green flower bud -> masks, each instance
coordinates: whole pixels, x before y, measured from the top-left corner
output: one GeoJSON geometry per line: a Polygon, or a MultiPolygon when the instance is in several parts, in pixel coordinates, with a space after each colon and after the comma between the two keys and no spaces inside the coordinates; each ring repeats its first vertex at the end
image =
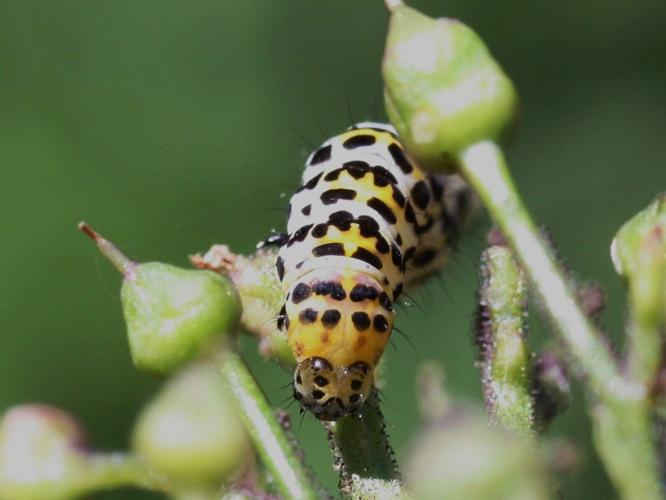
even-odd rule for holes
{"type": "Polygon", "coordinates": [[[617,233],[611,245],[611,256],[616,272],[620,275],[628,279],[635,275],[641,263],[640,257],[644,247],[652,242],[662,243],[666,238],[666,193],[661,193],[654,202],[623,225],[617,233]]]}
{"type": "Polygon", "coordinates": [[[288,344],[285,332],[275,330],[275,315],[285,301],[275,266],[278,250],[273,247],[263,247],[250,256],[236,255],[225,245],[214,245],[203,255],[197,254],[190,258],[194,265],[202,269],[210,269],[228,276],[235,286],[242,304],[241,324],[244,330],[260,338],[260,354],[265,358],[274,360],[286,368],[293,369],[295,361],[292,351],[288,344]]]}
{"type": "Polygon", "coordinates": [[[226,278],[215,272],[203,270],[188,270],[157,262],[139,264],[131,261],[114,246],[82,222],[80,228],[93,239],[104,255],[108,257],[124,275],[121,291],[121,300],[128,329],[128,336],[133,362],[139,369],[157,375],[168,374],[204,352],[220,336],[232,332],[238,323],[240,315],[240,301],[232,283],[226,278]]]}
{"type": "Polygon", "coordinates": [[[616,235],[611,246],[611,256],[615,269],[628,283],[634,315],[643,323],[657,326],[666,324],[666,193],[661,193],[653,203],[622,226],[616,235]]]}
{"type": "Polygon", "coordinates": [[[212,340],[220,334],[230,333],[237,324],[240,310],[238,298],[231,283],[224,277],[211,271],[187,270],[161,263],[138,264],[133,272],[124,280],[121,290],[121,297],[133,361],[138,368],[157,375],[168,374],[197,356],[210,345],[212,340]]]}
{"type": "Polygon", "coordinates": [[[408,485],[416,498],[437,500],[445,498],[473,498],[478,500],[504,498],[532,500],[548,498],[547,478],[542,458],[532,444],[498,427],[490,427],[485,416],[469,410],[455,410],[444,419],[435,425],[430,426],[417,438],[407,468],[408,485]]]}
{"type": "Polygon", "coordinates": [[[50,499],[62,499],[71,498],[81,492],[81,483],[87,471],[87,454],[84,449],[85,439],[81,428],[75,419],[61,410],[44,405],[25,405],[12,408],[4,416],[0,425],[0,498],[9,500],[50,499]]]}
{"type": "Polygon", "coordinates": [[[422,167],[434,171],[456,171],[455,158],[467,147],[485,140],[497,141],[513,121],[517,105],[517,95],[512,83],[494,59],[479,36],[467,26],[453,18],[432,19],[398,2],[391,9],[391,16],[382,69],[385,83],[385,103],[387,114],[406,145],[409,152],[422,167]]]}
{"type": "Polygon", "coordinates": [[[142,412],[135,426],[133,437],[133,447],[152,469],[163,475],[177,487],[184,488],[209,485],[216,486],[235,479],[251,465],[252,455],[251,447],[240,422],[235,413],[232,400],[227,397],[221,377],[212,365],[198,364],[190,367],[168,382],[158,395],[142,412]]]}

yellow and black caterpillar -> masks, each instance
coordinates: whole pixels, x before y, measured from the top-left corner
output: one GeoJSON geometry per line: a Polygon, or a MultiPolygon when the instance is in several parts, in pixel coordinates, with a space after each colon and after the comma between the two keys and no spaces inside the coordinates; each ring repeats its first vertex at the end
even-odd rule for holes
{"type": "Polygon", "coordinates": [[[290,200],[287,230],[277,261],[277,270],[286,297],[277,321],[279,330],[285,331],[298,364],[294,376],[294,398],[320,419],[331,420],[358,411],[373,387],[373,373],[391,333],[394,321],[394,304],[404,285],[441,267],[457,237],[461,222],[467,211],[469,192],[457,177],[437,176],[425,173],[409,160],[392,126],[367,122],[357,124],[347,131],[324,142],[307,160],[301,186],[290,200]]]}

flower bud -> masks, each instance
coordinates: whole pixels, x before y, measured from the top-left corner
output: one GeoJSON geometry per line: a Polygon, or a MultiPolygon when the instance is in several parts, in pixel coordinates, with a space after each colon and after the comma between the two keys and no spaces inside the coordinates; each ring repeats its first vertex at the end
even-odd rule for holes
{"type": "Polygon", "coordinates": [[[481,39],[473,30],[457,20],[447,18],[435,19],[428,17],[398,2],[392,9],[383,63],[386,111],[412,156],[423,168],[433,171],[456,171],[455,158],[467,147],[485,140],[497,141],[513,120],[517,105],[517,96],[512,83],[494,59],[481,39]]]}
{"type": "Polygon", "coordinates": [[[257,336],[260,340],[259,352],[265,358],[274,360],[285,368],[292,369],[295,365],[294,355],[287,342],[286,333],[275,328],[275,314],[283,304],[284,298],[275,266],[277,255],[277,249],[273,247],[262,247],[253,254],[248,256],[235,254],[225,245],[214,245],[204,255],[196,254],[189,259],[200,269],[210,269],[229,277],[233,283],[240,297],[242,308],[241,324],[244,330],[257,336]]]}
{"type": "Polygon", "coordinates": [[[615,269],[628,283],[633,313],[641,322],[663,327],[666,323],[666,193],[661,193],[652,204],[632,218],[620,228],[611,245],[611,256],[615,269]]]}
{"type": "Polygon", "coordinates": [[[415,497],[424,500],[450,498],[472,498],[480,500],[501,498],[522,499],[545,499],[549,497],[545,469],[542,458],[534,445],[499,427],[489,426],[485,417],[472,410],[454,410],[442,421],[427,427],[416,440],[407,467],[408,484],[415,497]]]}
{"type": "Polygon", "coordinates": [[[34,405],[15,406],[5,414],[0,425],[0,498],[15,500],[38,500],[71,498],[80,492],[82,481],[87,471],[87,454],[84,450],[85,439],[82,429],[74,418],[59,409],[44,405],[34,405]]]}
{"type": "Polygon", "coordinates": [[[215,272],[204,270],[188,270],[162,263],[154,262],[140,264],[130,260],[111,243],[83,223],[79,227],[94,240],[98,247],[124,275],[121,291],[121,298],[132,358],[137,368],[155,375],[168,374],[200,355],[221,335],[229,334],[237,326],[240,315],[240,301],[232,283],[226,278],[215,272]]]}
{"type": "Polygon", "coordinates": [[[617,233],[611,245],[611,256],[616,272],[625,278],[630,279],[636,272],[641,263],[640,256],[643,247],[653,241],[657,242],[666,240],[666,193],[661,193],[654,202],[623,225],[617,233]]]}
{"type": "Polygon", "coordinates": [[[133,272],[124,280],[121,290],[121,298],[133,362],[139,369],[158,375],[168,374],[203,352],[219,334],[229,334],[237,324],[240,311],[239,300],[231,283],[224,277],[211,271],[187,270],[166,264],[154,262],[137,265],[133,272]]]}
{"type": "Polygon", "coordinates": [[[219,485],[235,478],[247,468],[252,458],[251,447],[233,406],[232,400],[228,398],[220,376],[212,365],[197,364],[176,375],[141,413],[134,430],[133,441],[134,450],[146,461],[150,468],[163,475],[171,482],[180,487],[200,485],[219,485]]]}

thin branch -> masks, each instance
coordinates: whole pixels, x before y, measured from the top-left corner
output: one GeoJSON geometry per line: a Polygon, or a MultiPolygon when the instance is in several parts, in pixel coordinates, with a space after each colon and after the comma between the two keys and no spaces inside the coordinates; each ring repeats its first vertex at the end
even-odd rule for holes
{"type": "Polygon", "coordinates": [[[615,402],[640,399],[642,392],[639,386],[630,384],[623,378],[604,341],[577,303],[575,293],[567,284],[563,274],[526,210],[516,190],[505,163],[502,151],[492,142],[486,141],[467,148],[460,157],[462,171],[469,183],[474,187],[522,263],[553,322],[564,339],[576,361],[584,371],[594,392],[606,402],[615,402]]]}
{"type": "Polygon", "coordinates": [[[167,486],[159,476],[149,470],[144,463],[133,455],[122,453],[116,453],[106,454],[100,453],[91,455],[88,460],[87,471],[85,478],[85,491],[96,491],[106,489],[132,486],[139,488],[157,491],[168,491],[167,486]]]}
{"type": "Polygon", "coordinates": [[[585,374],[587,383],[599,401],[592,409],[591,414],[594,420],[595,444],[616,486],[625,498],[657,499],[662,497],[663,492],[659,478],[656,453],[651,430],[651,414],[646,387],[624,377],[611,355],[602,337],[577,303],[575,292],[566,282],[564,274],[537,230],[516,190],[505,163],[502,152],[494,142],[486,141],[468,147],[459,157],[463,174],[477,192],[506,237],[530,278],[534,288],[540,296],[551,319],[567,346],[577,366],[585,374]]]}
{"type": "Polygon", "coordinates": [[[244,426],[262,460],[273,476],[280,494],[286,498],[315,499],[320,495],[309,474],[299,458],[289,438],[275,416],[274,412],[247,366],[237,353],[226,349],[216,355],[219,368],[229,391],[237,403],[244,426]]]}
{"type": "Polygon", "coordinates": [[[369,488],[374,489],[379,485],[383,484],[387,491],[393,491],[400,488],[400,474],[398,470],[393,451],[388,440],[383,416],[379,406],[376,390],[364,405],[360,414],[346,417],[334,422],[328,423],[329,441],[336,460],[336,466],[340,472],[340,490],[347,495],[356,498],[364,488],[364,484],[369,488]],[[366,484],[363,480],[371,480],[366,484]]]}

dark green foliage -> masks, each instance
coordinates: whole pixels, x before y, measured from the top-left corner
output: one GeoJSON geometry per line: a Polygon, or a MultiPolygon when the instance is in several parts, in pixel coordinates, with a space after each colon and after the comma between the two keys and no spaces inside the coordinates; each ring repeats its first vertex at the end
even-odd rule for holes
{"type": "MultiPolygon", "coordinates": [[[[0,317],[0,408],[28,400],[45,400],[79,415],[99,447],[124,448],[134,416],[157,384],[131,367],[116,290],[119,278],[72,229],[81,216],[106,230],[132,255],[186,265],[185,256],[222,240],[246,252],[272,228],[284,226],[282,190],[291,191],[306,150],[352,122],[352,118],[382,118],[379,65],[387,16],[380,2],[337,1],[323,5],[296,0],[270,3],[207,1],[194,4],[138,2],[4,2],[0,8],[0,110],[0,225],[3,229],[0,317]]],[[[617,228],[652,199],[665,182],[666,66],[664,59],[666,3],[652,0],[636,5],[617,0],[601,3],[460,2],[413,2],[429,14],[460,17],[482,35],[518,87],[522,103],[522,129],[509,154],[518,186],[539,221],[547,223],[573,268],[601,283],[607,292],[609,312],[603,322],[615,333],[623,326],[624,291],[611,266],[607,249],[617,228]]],[[[413,384],[416,364],[427,355],[443,360],[448,374],[447,386],[454,394],[481,401],[473,350],[467,335],[476,282],[475,265],[461,258],[416,297],[427,314],[408,306],[398,325],[411,336],[419,355],[396,336],[397,351],[388,353],[385,413],[399,458],[418,419],[413,384]]],[[[592,452],[585,451],[587,461],[561,487],[568,498],[609,497],[609,485],[592,452]]],[[[331,488],[337,481],[319,424],[306,419],[298,433],[310,461],[331,488]]],[[[590,432],[579,396],[572,409],[554,423],[553,434],[569,436],[585,450],[590,450],[590,432]]],[[[278,390],[290,377],[274,366],[251,360],[274,403],[289,395],[278,390]]],[[[469,238],[462,248],[474,261],[480,245],[469,238]]],[[[102,498],[130,498],[125,490],[102,498]]]]}

